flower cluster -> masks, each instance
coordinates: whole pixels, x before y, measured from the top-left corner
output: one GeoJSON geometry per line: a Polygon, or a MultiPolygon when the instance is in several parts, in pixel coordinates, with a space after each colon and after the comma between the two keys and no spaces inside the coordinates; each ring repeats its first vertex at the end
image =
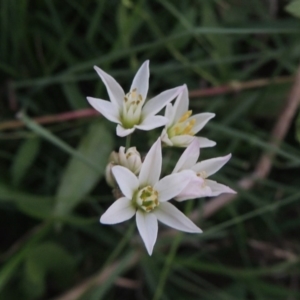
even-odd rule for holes
{"type": "Polygon", "coordinates": [[[164,126],[161,135],[152,146],[143,161],[135,146],[128,148],[120,147],[119,152],[112,152],[106,170],[106,179],[109,185],[120,190],[121,195],[107,210],[100,218],[100,222],[104,224],[117,224],[136,216],[136,224],[148,252],[151,256],[157,237],[158,227],[158,220],[166,225],[185,232],[194,233],[201,233],[202,229],[199,228],[169,201],[173,199],[179,202],[190,199],[216,196],[222,193],[235,193],[231,188],[207,178],[220,169],[230,159],[231,155],[206,160],[197,162],[200,154],[200,148],[211,147],[217,143],[206,138],[195,136],[215,114],[211,113],[202,113],[193,115],[191,110],[188,110],[189,102],[187,85],[185,85],[168,90],[147,101],[146,100],[149,83],[149,61],[145,61],[140,68],[134,78],[129,92],[126,94],[114,78],[96,66],[95,69],[105,85],[111,102],[91,97],[86,97],[91,105],[109,120],[117,124],[116,132],[118,136],[123,137],[132,134],[136,129],[143,130],[149,130],[164,126]],[[178,161],[171,174],[161,178],[162,160],[162,145],[171,147],[173,146],[186,148],[178,161]],[[157,115],[165,106],[165,116],[157,115]],[[176,98],[174,105],[170,103],[176,98]]]}

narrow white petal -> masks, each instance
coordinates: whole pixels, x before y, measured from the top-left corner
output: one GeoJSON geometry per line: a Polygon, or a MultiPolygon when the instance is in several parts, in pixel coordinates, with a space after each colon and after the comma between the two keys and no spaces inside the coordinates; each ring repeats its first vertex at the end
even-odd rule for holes
{"type": "Polygon", "coordinates": [[[100,99],[89,97],[87,97],[87,99],[91,106],[99,112],[106,118],[112,122],[120,124],[121,122],[119,118],[119,114],[118,110],[111,102],[100,99]]]}
{"type": "Polygon", "coordinates": [[[165,116],[168,120],[168,122],[166,126],[168,127],[172,125],[174,120],[174,109],[172,104],[170,103],[169,102],[166,106],[165,111],[165,116]]]}
{"type": "Polygon", "coordinates": [[[143,240],[149,255],[151,255],[157,238],[158,226],[158,224],[157,219],[155,215],[151,213],[144,213],[140,211],[136,211],[136,223],[140,234],[143,240]]]}
{"type": "Polygon", "coordinates": [[[175,110],[174,120],[177,121],[181,118],[182,115],[188,111],[189,101],[188,94],[188,90],[186,85],[184,83],[183,87],[184,87],[182,91],[177,98],[174,105],[174,112],[175,110]]]}
{"type": "Polygon", "coordinates": [[[193,167],[191,168],[196,172],[206,171],[207,177],[215,173],[225,165],[231,157],[231,154],[228,155],[223,157],[219,157],[206,160],[202,161],[198,163],[193,167]]]}
{"type": "Polygon", "coordinates": [[[216,142],[213,141],[203,137],[195,137],[199,140],[200,144],[200,148],[203,148],[212,147],[216,145],[216,142]]]}
{"type": "Polygon", "coordinates": [[[226,186],[215,181],[210,180],[206,180],[206,184],[211,188],[212,192],[211,196],[217,196],[223,193],[229,193],[236,194],[236,192],[227,186],[226,186]]]}
{"type": "Polygon", "coordinates": [[[196,176],[198,178],[190,181],[189,184],[173,199],[179,202],[186,201],[184,200],[189,200],[204,197],[210,197],[212,194],[211,188],[207,185],[203,185],[203,179],[196,176]]]}
{"type": "Polygon", "coordinates": [[[96,71],[102,80],[105,85],[111,101],[114,105],[115,106],[120,108],[121,107],[124,100],[125,94],[122,88],[114,78],[108,74],[98,67],[94,66],[95,71],[96,71]]]}
{"type": "Polygon", "coordinates": [[[148,60],[144,62],[137,72],[133,80],[130,90],[131,91],[136,88],[138,93],[142,95],[143,100],[144,102],[147,96],[149,84],[149,60],[148,60]]]}
{"type": "Polygon", "coordinates": [[[134,215],[136,211],[131,202],[131,200],[126,198],[127,197],[122,197],[117,200],[107,209],[105,213],[101,216],[100,221],[103,224],[115,224],[120,223],[129,219],[134,216],[134,215]]]}
{"type": "Polygon", "coordinates": [[[142,187],[148,185],[154,186],[156,182],[158,182],[161,173],[162,161],[162,157],[161,142],[160,137],[152,146],[146,156],[143,163],[140,171],[139,178],[140,186],[142,187]]]}
{"type": "Polygon", "coordinates": [[[166,106],[166,104],[170,102],[182,91],[183,87],[181,86],[163,92],[148,101],[144,106],[142,110],[142,116],[145,120],[148,116],[154,115],[159,112],[162,108],[166,106]]]}
{"type": "Polygon", "coordinates": [[[202,230],[199,228],[189,219],[173,205],[167,202],[163,203],[161,203],[158,208],[153,211],[153,214],[155,214],[158,220],[163,223],[178,230],[186,232],[195,233],[202,233],[202,230]]]}
{"type": "Polygon", "coordinates": [[[132,199],[134,192],[138,189],[139,185],[139,183],[137,177],[128,169],[122,166],[115,166],[112,168],[112,172],[122,192],[127,198],[132,199]]]}
{"type": "Polygon", "coordinates": [[[191,143],[186,149],[181,156],[176,165],[172,173],[176,173],[185,169],[189,169],[196,164],[200,154],[199,141],[196,139],[194,139],[191,143]]]}
{"type": "Polygon", "coordinates": [[[186,147],[191,144],[191,143],[195,138],[194,136],[188,135],[179,135],[171,138],[171,140],[174,146],[181,147],[186,147]]]}
{"type": "Polygon", "coordinates": [[[138,125],[135,125],[135,128],[142,130],[152,130],[152,129],[166,125],[166,124],[168,121],[168,119],[162,116],[149,116],[138,125]]]}
{"type": "Polygon", "coordinates": [[[193,115],[188,119],[195,119],[196,121],[195,126],[194,124],[193,130],[194,134],[195,134],[201,130],[207,123],[208,121],[214,117],[215,117],[215,114],[213,113],[202,113],[200,114],[193,115]]]}
{"type": "Polygon", "coordinates": [[[178,173],[169,175],[163,178],[158,182],[154,185],[154,189],[158,192],[158,198],[159,202],[164,202],[169,200],[173,198],[179,194],[187,185],[189,183],[191,175],[192,176],[194,176],[195,172],[188,170],[190,171],[185,171],[178,173]]]}
{"type": "Polygon", "coordinates": [[[132,128],[126,129],[120,124],[118,124],[116,130],[117,135],[121,137],[124,137],[131,134],[133,131],[134,133],[135,128],[132,128]]]}

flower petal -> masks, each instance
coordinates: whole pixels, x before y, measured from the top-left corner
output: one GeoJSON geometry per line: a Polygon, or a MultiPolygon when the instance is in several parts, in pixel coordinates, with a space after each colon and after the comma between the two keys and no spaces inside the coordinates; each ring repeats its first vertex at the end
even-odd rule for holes
{"type": "Polygon", "coordinates": [[[194,136],[188,135],[179,135],[175,136],[170,139],[172,142],[174,146],[181,147],[186,147],[191,144],[191,143],[195,138],[194,136]]]}
{"type": "Polygon", "coordinates": [[[188,90],[186,84],[185,85],[184,83],[182,92],[179,94],[174,104],[174,120],[177,121],[182,117],[182,115],[188,111],[189,101],[188,94],[188,90]]]}
{"type": "Polygon", "coordinates": [[[212,193],[211,188],[208,186],[203,184],[204,182],[202,178],[195,175],[196,176],[192,178],[188,184],[174,199],[175,200],[179,202],[181,202],[185,200],[189,200],[197,198],[206,197],[210,197],[212,193]]]}
{"type": "Polygon", "coordinates": [[[195,134],[201,130],[207,123],[208,121],[214,117],[215,117],[215,114],[213,113],[202,113],[200,114],[193,115],[188,119],[195,119],[196,121],[195,126],[194,124],[193,130],[194,134],[195,134]]]}
{"type": "Polygon", "coordinates": [[[199,140],[200,144],[200,148],[203,148],[212,147],[216,145],[216,142],[213,141],[203,137],[195,137],[199,140]]]}
{"type": "Polygon", "coordinates": [[[193,233],[202,233],[202,230],[199,228],[189,219],[173,205],[167,202],[163,203],[161,203],[158,207],[158,208],[153,211],[153,214],[155,214],[158,220],[167,225],[181,231],[193,233]]]}
{"type": "Polygon", "coordinates": [[[103,224],[115,224],[120,223],[129,219],[134,215],[136,211],[132,204],[131,200],[125,197],[122,197],[117,200],[107,209],[105,213],[101,216],[100,221],[103,224]]]}
{"type": "Polygon", "coordinates": [[[231,154],[228,155],[223,157],[219,157],[206,160],[202,161],[198,163],[193,167],[192,168],[196,173],[198,172],[205,171],[208,177],[213,174],[215,173],[225,165],[231,157],[231,154]]]}
{"type": "Polygon", "coordinates": [[[172,125],[174,120],[174,109],[172,104],[170,103],[168,103],[165,108],[165,116],[168,120],[168,124],[167,122],[166,127],[168,127],[172,125]]]}
{"type": "Polygon", "coordinates": [[[147,96],[149,84],[149,60],[148,60],[144,62],[137,72],[133,80],[130,90],[131,91],[136,88],[138,93],[142,95],[143,100],[144,102],[147,96]]]}
{"type": "Polygon", "coordinates": [[[119,118],[119,114],[117,109],[115,108],[111,102],[100,99],[95,98],[91,97],[87,97],[87,99],[91,106],[103,115],[104,117],[112,122],[120,124],[121,122],[119,118]]]}
{"type": "Polygon", "coordinates": [[[136,130],[134,129],[136,128],[132,128],[126,129],[120,124],[118,124],[116,130],[117,135],[121,137],[123,137],[129,135],[136,130]]]}
{"type": "Polygon", "coordinates": [[[154,189],[158,192],[158,198],[159,202],[164,202],[169,200],[173,198],[179,194],[187,185],[189,183],[191,175],[192,176],[194,176],[195,172],[189,170],[187,171],[183,171],[179,173],[169,175],[163,178],[158,182],[154,185],[154,189]]]}
{"type": "Polygon", "coordinates": [[[152,146],[146,156],[142,165],[139,176],[140,187],[145,187],[143,186],[149,185],[154,186],[156,182],[158,182],[161,172],[162,162],[162,158],[161,141],[159,137],[158,139],[152,146]]]}
{"type": "Polygon", "coordinates": [[[145,120],[148,116],[152,116],[159,112],[166,104],[170,102],[181,92],[183,87],[181,86],[163,92],[148,101],[144,106],[142,110],[142,116],[145,120]]]}
{"type": "Polygon", "coordinates": [[[135,128],[142,130],[151,130],[158,127],[164,126],[168,121],[168,119],[162,116],[149,116],[144,120],[143,120],[141,124],[137,125],[135,125],[135,128]]]}
{"type": "Polygon", "coordinates": [[[149,255],[151,255],[157,238],[158,226],[158,224],[157,219],[155,215],[151,213],[144,213],[138,210],[136,213],[136,223],[140,234],[143,240],[149,255]]]}
{"type": "Polygon", "coordinates": [[[211,196],[217,196],[223,193],[229,193],[236,194],[236,192],[227,186],[226,186],[215,181],[210,180],[206,180],[206,184],[211,188],[212,192],[211,196]]]}
{"type": "Polygon", "coordinates": [[[122,88],[114,78],[108,74],[98,67],[94,66],[95,71],[96,71],[102,80],[106,87],[110,99],[114,106],[120,108],[122,107],[125,94],[122,88]]]}
{"type": "Polygon", "coordinates": [[[139,187],[139,183],[137,177],[128,169],[122,166],[115,166],[112,168],[112,172],[122,192],[127,198],[132,199],[134,193],[138,188],[139,187]]]}
{"type": "Polygon", "coordinates": [[[179,159],[172,173],[176,173],[185,169],[189,169],[196,164],[200,154],[200,148],[199,141],[196,139],[194,139],[189,146],[188,146],[179,159]]]}

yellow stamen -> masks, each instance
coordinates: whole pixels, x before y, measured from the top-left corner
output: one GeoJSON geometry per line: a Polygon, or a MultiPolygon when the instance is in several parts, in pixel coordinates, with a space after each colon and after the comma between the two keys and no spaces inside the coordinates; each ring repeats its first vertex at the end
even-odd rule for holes
{"type": "Polygon", "coordinates": [[[174,129],[175,135],[179,135],[180,133],[180,128],[178,127],[174,127],[174,129]]]}
{"type": "Polygon", "coordinates": [[[137,95],[136,94],[137,89],[133,89],[131,93],[131,97],[135,99],[137,95]]]}
{"type": "Polygon", "coordinates": [[[178,122],[180,123],[185,121],[191,116],[192,112],[192,110],[188,110],[190,111],[185,112],[181,117],[178,122]]]}
{"type": "Polygon", "coordinates": [[[206,171],[201,171],[197,173],[197,176],[203,178],[204,179],[208,177],[206,171]]]}
{"type": "Polygon", "coordinates": [[[196,121],[194,120],[196,119],[193,119],[187,123],[186,126],[187,127],[184,127],[182,134],[187,135],[193,135],[191,129],[192,131],[192,129],[194,126],[196,121]]]}
{"type": "Polygon", "coordinates": [[[194,132],[192,130],[196,123],[196,119],[189,119],[192,113],[192,110],[188,110],[190,111],[185,112],[177,122],[172,126],[168,129],[168,132],[169,138],[176,136],[183,135],[188,135],[193,136],[194,134],[194,132]]]}

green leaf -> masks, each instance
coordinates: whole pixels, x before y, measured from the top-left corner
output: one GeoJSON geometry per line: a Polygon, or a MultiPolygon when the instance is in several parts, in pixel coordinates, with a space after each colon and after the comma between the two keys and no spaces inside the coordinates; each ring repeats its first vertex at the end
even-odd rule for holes
{"type": "Polygon", "coordinates": [[[81,94],[79,90],[78,85],[74,83],[66,83],[62,85],[63,90],[67,99],[68,99],[69,104],[72,109],[79,109],[88,107],[87,101],[85,99],[81,94]]]}
{"type": "MultiPolygon", "coordinates": [[[[209,53],[212,58],[217,59],[231,55],[231,40],[229,36],[225,35],[220,35],[220,36],[208,34],[204,36],[207,40],[209,45],[205,46],[209,49],[209,53]]],[[[202,6],[201,14],[202,18],[203,27],[211,27],[216,28],[221,27],[218,20],[213,3],[209,1],[203,1],[202,6]]],[[[217,65],[220,72],[223,80],[227,80],[229,68],[222,65],[217,65]]],[[[204,45],[207,44],[203,42],[204,45]]]]}
{"type": "Polygon", "coordinates": [[[79,159],[92,168],[96,171],[100,171],[100,169],[91,161],[79,152],[75,150],[66,143],[53,134],[48,130],[32,120],[23,112],[18,115],[18,116],[25,124],[26,126],[34,132],[47,140],[63,150],[64,151],[73,156],[79,159]]]}
{"type": "Polygon", "coordinates": [[[14,254],[11,258],[5,261],[0,270],[0,292],[3,292],[2,291],[13,276],[18,270],[19,265],[22,263],[31,252],[31,251],[35,246],[36,243],[47,235],[51,228],[52,228],[52,225],[49,221],[49,223],[42,225],[44,226],[39,226],[38,230],[36,230],[34,234],[31,236],[29,238],[26,242],[22,244],[22,246],[18,252],[14,254]]]}
{"type": "Polygon", "coordinates": [[[299,17],[300,19],[300,0],[296,0],[291,2],[285,7],[285,9],[286,11],[292,15],[296,17],[299,17]]]}
{"type": "Polygon", "coordinates": [[[62,176],[61,182],[57,192],[57,197],[56,214],[60,215],[64,215],[71,211],[85,196],[89,194],[104,174],[105,169],[109,155],[113,148],[113,139],[110,133],[102,122],[98,122],[91,125],[86,135],[82,139],[79,145],[78,150],[79,153],[95,164],[100,171],[98,172],[76,158],[71,158],[62,176]]]}
{"type": "Polygon", "coordinates": [[[45,291],[46,281],[46,275],[50,275],[54,282],[58,287],[63,287],[70,282],[75,265],[75,259],[66,251],[57,244],[50,242],[45,243],[37,246],[29,252],[25,262],[24,269],[25,274],[22,284],[26,294],[30,296],[34,299],[41,297],[45,291]]]}
{"type": "Polygon", "coordinates": [[[19,210],[28,215],[39,219],[43,219],[51,217],[53,210],[53,200],[49,197],[38,196],[23,192],[24,191],[19,191],[14,188],[4,184],[0,182],[0,202],[3,201],[13,202],[19,210]]]}
{"type": "Polygon", "coordinates": [[[30,138],[26,140],[25,140],[22,144],[18,150],[11,168],[11,172],[12,180],[14,186],[18,186],[26,174],[28,170],[31,166],[39,152],[40,148],[40,139],[38,138],[30,138]]]}

